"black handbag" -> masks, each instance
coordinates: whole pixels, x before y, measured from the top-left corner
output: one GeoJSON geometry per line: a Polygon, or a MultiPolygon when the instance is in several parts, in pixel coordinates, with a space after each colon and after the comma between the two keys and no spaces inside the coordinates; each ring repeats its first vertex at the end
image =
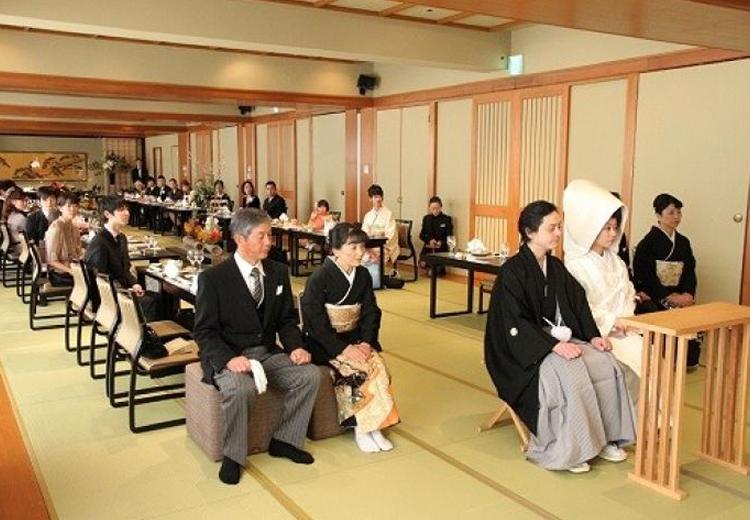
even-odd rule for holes
{"type": "Polygon", "coordinates": [[[169,354],[162,340],[150,326],[146,324],[143,327],[143,340],[139,352],[140,356],[150,359],[156,359],[168,356],[169,354]]]}

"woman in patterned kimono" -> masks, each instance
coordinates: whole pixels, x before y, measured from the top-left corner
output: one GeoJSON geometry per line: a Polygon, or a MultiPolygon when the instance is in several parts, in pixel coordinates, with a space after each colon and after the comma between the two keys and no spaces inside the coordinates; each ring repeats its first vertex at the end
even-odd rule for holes
{"type": "MultiPolygon", "coordinates": [[[[695,304],[695,297],[697,285],[696,270],[696,260],[693,254],[689,240],[677,231],[682,218],[682,202],[672,195],[664,193],[657,196],[652,203],[656,214],[657,222],[636,247],[633,263],[634,284],[641,300],[635,313],[648,313],[673,308],[687,307],[695,304]]],[[[688,347],[687,364],[688,368],[697,368],[700,355],[700,341],[691,340],[688,347]]]]}
{"type": "Polygon", "coordinates": [[[574,180],[565,190],[563,200],[565,219],[565,238],[564,242],[565,266],[585,290],[588,303],[600,334],[611,341],[613,354],[623,365],[628,388],[634,400],[638,397],[641,368],[642,339],[640,335],[617,325],[616,320],[620,317],[633,316],[637,298],[629,275],[628,268],[619,254],[619,246],[628,214],[627,209],[619,199],[606,190],[586,180],[574,180]]]}
{"type": "Polygon", "coordinates": [[[301,307],[305,342],[315,364],[332,366],[335,370],[335,389],[341,425],[355,428],[355,441],[363,452],[390,451],[394,446],[382,435],[382,430],[397,423],[399,419],[390,388],[390,378],[383,360],[378,353],[381,349],[378,339],[381,313],[376,301],[369,272],[360,265],[365,252],[366,233],[348,223],[339,223],[331,230],[330,239],[333,255],[325,260],[323,266],[310,276],[301,299],[301,307]]]}
{"type": "Polygon", "coordinates": [[[506,261],[500,269],[492,294],[485,336],[485,362],[500,397],[515,410],[532,433],[526,454],[527,458],[547,469],[579,473],[589,471],[588,461],[597,456],[615,462],[625,460],[627,454],[621,449],[635,441],[635,423],[633,403],[625,386],[623,373],[611,352],[611,345],[607,338],[602,338],[589,308],[583,288],[551,253],[558,245],[561,235],[561,218],[554,204],[537,200],[525,207],[519,217],[518,228],[523,242],[518,253],[506,261]]]}

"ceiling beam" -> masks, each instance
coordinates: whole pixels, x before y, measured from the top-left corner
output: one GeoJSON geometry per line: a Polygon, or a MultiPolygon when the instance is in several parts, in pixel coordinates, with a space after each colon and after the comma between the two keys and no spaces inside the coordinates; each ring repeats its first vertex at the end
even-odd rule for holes
{"type": "Polygon", "coordinates": [[[460,12],[453,15],[448,16],[437,20],[436,23],[441,25],[448,24],[470,17],[476,14],[472,12],[460,12]]]}
{"type": "MultiPolygon", "coordinates": [[[[47,31],[94,35],[102,39],[148,42],[230,51],[249,51],[276,55],[299,56],[366,62],[394,63],[469,70],[488,71],[502,69],[499,56],[507,55],[509,42],[481,30],[464,31],[435,24],[412,24],[394,23],[385,16],[359,16],[333,11],[334,5],[324,8],[315,8],[314,18],[297,4],[258,1],[218,0],[160,0],[157,4],[151,0],[67,0],[63,3],[57,2],[21,0],[1,0],[0,25],[47,31]]],[[[379,14],[396,13],[417,4],[404,2],[379,14]]]]}
{"type": "Polygon", "coordinates": [[[71,95],[80,96],[190,102],[247,104],[251,105],[258,104],[284,106],[294,106],[298,103],[304,103],[351,108],[367,107],[372,105],[371,97],[333,96],[313,94],[222,88],[161,83],[89,78],[9,72],[0,71],[0,90],[5,91],[71,95]]]}
{"type": "Polygon", "coordinates": [[[313,3],[314,7],[323,7],[336,1],[337,0],[318,0],[313,3]]]}
{"type": "Polygon", "coordinates": [[[707,47],[750,52],[750,10],[746,7],[747,3],[739,0],[620,0],[616,1],[588,0],[504,0],[420,0],[419,5],[462,11],[470,10],[475,13],[510,19],[647,39],[707,47]]]}
{"type": "Polygon", "coordinates": [[[378,13],[379,16],[389,16],[412,7],[417,4],[407,2],[402,2],[402,3],[380,11],[378,13]]]}
{"type": "Polygon", "coordinates": [[[94,109],[28,105],[8,104],[0,104],[0,116],[34,117],[52,119],[87,119],[117,121],[137,121],[141,122],[154,121],[166,121],[191,123],[211,122],[234,123],[250,122],[248,117],[209,114],[164,112],[156,112],[108,109],[94,109]]]}
{"type": "Polygon", "coordinates": [[[141,125],[108,124],[100,123],[96,124],[54,121],[37,121],[6,119],[0,119],[0,134],[27,135],[81,136],[94,137],[144,137],[154,135],[176,133],[184,131],[188,128],[182,126],[169,126],[157,125],[151,126],[141,125]]]}

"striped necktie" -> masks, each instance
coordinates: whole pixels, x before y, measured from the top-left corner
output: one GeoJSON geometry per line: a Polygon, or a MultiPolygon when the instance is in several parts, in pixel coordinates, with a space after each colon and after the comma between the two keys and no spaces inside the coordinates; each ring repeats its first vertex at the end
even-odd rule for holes
{"type": "Polygon", "coordinates": [[[250,289],[251,295],[255,302],[256,306],[260,304],[262,300],[263,296],[263,288],[259,270],[255,267],[253,267],[249,275],[250,279],[250,289]]]}

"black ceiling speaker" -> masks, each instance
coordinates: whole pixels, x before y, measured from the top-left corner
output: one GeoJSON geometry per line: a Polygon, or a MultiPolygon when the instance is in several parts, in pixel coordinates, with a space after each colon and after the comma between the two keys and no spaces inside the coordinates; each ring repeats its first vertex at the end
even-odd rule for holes
{"type": "Polygon", "coordinates": [[[241,105],[237,107],[241,115],[246,115],[252,113],[255,108],[254,106],[245,105],[241,105]]]}
{"type": "Polygon", "coordinates": [[[359,75],[357,82],[357,86],[360,95],[365,95],[368,90],[372,90],[375,88],[378,78],[374,76],[364,75],[359,75]]]}

